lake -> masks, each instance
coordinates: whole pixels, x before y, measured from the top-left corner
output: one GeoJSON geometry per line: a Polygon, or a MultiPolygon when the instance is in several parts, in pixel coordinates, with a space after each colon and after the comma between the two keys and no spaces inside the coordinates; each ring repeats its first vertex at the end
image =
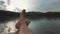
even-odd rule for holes
{"type": "MultiPolygon", "coordinates": [[[[44,17],[46,18],[33,19],[31,21],[30,25],[28,26],[32,31],[33,32],[35,33],[33,34],[60,34],[60,18],[48,18],[44,17]]],[[[1,34],[4,33],[10,33],[16,31],[15,27],[14,26],[18,20],[11,20],[13,21],[8,21],[4,23],[1,23],[0,26],[0,32],[1,34]]]]}

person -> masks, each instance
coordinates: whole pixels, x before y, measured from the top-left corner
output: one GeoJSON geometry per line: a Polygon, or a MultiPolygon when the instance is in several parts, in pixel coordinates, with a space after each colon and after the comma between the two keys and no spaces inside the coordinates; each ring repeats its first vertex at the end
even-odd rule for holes
{"type": "Polygon", "coordinates": [[[30,22],[31,21],[25,18],[26,14],[25,9],[21,11],[23,12],[20,13],[20,17],[18,22],[16,23],[15,28],[18,29],[17,31],[12,34],[34,34],[28,27],[28,26],[30,22]]]}

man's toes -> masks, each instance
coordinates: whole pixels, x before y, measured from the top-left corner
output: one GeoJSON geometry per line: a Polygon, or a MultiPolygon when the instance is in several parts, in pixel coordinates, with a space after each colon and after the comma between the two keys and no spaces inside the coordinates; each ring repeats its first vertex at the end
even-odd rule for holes
{"type": "Polygon", "coordinates": [[[21,23],[18,22],[15,26],[17,30],[18,28],[19,30],[19,28],[21,24],[21,23]]]}
{"type": "Polygon", "coordinates": [[[29,25],[31,21],[27,19],[26,22],[27,25],[29,25]]]}

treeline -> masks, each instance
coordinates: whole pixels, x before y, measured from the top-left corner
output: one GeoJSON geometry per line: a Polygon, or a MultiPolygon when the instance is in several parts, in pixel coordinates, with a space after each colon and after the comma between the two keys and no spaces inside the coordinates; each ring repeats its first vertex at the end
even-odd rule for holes
{"type": "MultiPolygon", "coordinates": [[[[50,18],[60,17],[60,12],[48,12],[44,13],[40,12],[27,12],[26,14],[26,18],[28,18],[32,19],[45,17],[50,18]]],[[[19,18],[20,13],[13,12],[9,11],[0,10],[0,21],[11,20],[18,18],[19,18]]]]}

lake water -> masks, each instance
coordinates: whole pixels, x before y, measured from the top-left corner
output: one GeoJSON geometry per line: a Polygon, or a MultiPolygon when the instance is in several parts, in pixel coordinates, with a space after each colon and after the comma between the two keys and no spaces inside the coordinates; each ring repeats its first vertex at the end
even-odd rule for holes
{"type": "MultiPolygon", "coordinates": [[[[33,32],[35,33],[33,34],[60,34],[60,18],[41,18],[37,19],[32,19],[30,25],[28,26],[32,31],[33,32]]],[[[14,21],[9,21],[5,23],[1,23],[0,26],[0,32],[1,34],[4,33],[12,32],[16,31],[15,27],[14,26],[18,20],[12,20],[14,21]]]]}

